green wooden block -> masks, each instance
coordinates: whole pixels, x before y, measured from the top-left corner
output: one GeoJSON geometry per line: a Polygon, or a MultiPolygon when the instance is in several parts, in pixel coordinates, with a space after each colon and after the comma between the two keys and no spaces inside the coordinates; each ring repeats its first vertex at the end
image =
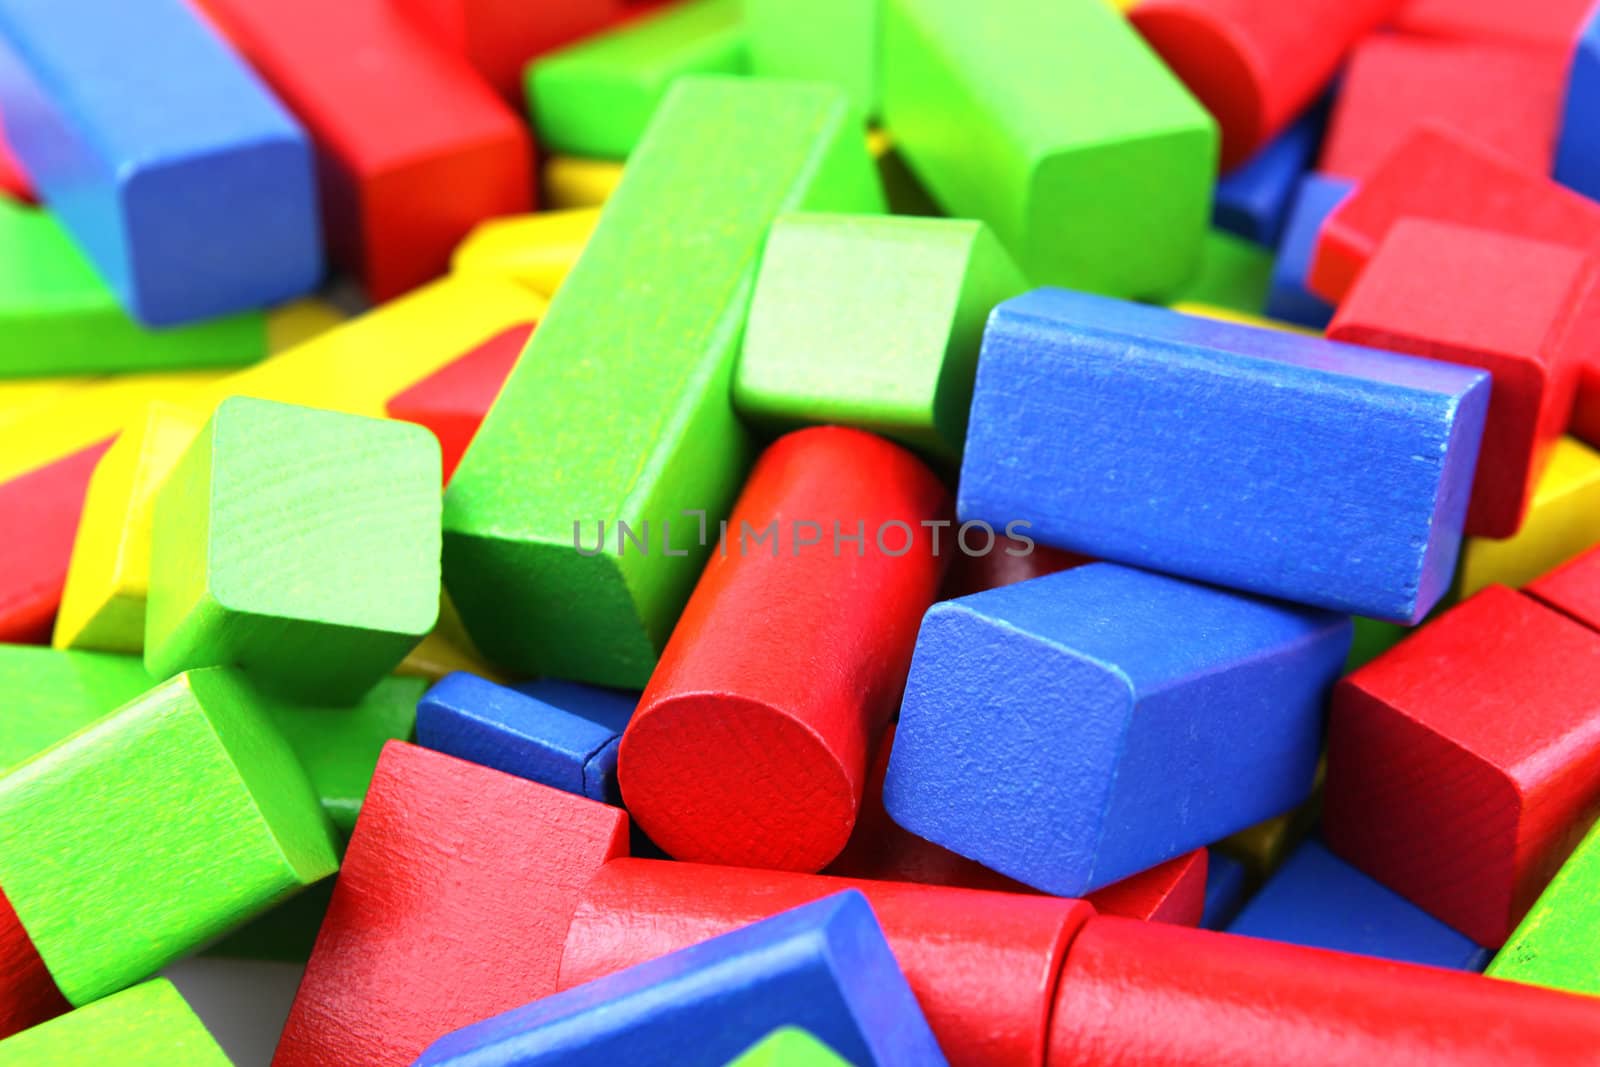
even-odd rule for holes
{"type": "Polygon", "coordinates": [[[978,218],[990,223],[1032,282],[1134,297],[1161,296],[1192,275],[1208,225],[1218,149],[1217,125],[1106,0],[886,0],[883,32],[883,116],[897,146],[934,197],[951,216],[978,218]]]}
{"type": "Polygon", "coordinates": [[[1354,636],[1345,667],[1345,673],[1351,673],[1382,655],[1412,632],[1413,628],[1389,622],[1356,616],[1352,619],[1354,626],[1354,636]]]}
{"type": "Polygon", "coordinates": [[[123,991],[0,1041],[0,1067],[222,1067],[232,1067],[229,1059],[169,980],[158,978],[123,991]]]}
{"type": "Polygon", "coordinates": [[[421,426],[234,396],[224,401],[158,493],[154,509],[145,648],[146,667],[159,678],[200,666],[240,665],[267,691],[316,704],[351,704],[396,667],[436,622],[440,588],[440,451],[434,436],[421,426]]]}
{"type": "Polygon", "coordinates": [[[131,319],[52,214],[0,197],[0,378],[50,376],[244,365],[263,358],[268,346],[265,314],[256,311],[180,328],[152,330],[131,319]]]}
{"type": "Polygon", "coordinates": [[[758,76],[827,82],[845,90],[857,110],[870,119],[879,111],[879,62],[881,7],[879,0],[808,0],[804,4],[789,0],[744,0],[743,10],[752,72],[758,76]]]}
{"type": "Polygon", "coordinates": [[[1264,314],[1274,261],[1271,252],[1251,242],[1222,231],[1212,230],[1205,235],[1198,270],[1169,300],[1173,303],[1189,302],[1204,304],[1252,315],[1264,314]]]}
{"type": "Polygon", "coordinates": [[[445,571],[451,596],[479,650],[515,673],[550,675],[624,688],[642,688],[707,556],[692,509],[704,510],[711,544],[718,519],[730,508],[751,457],[751,444],[730,404],[732,376],[762,244],[776,215],[791,210],[881,211],[882,191],[858,124],[841,90],[817,84],[693,76],[670,90],[584,252],[556,296],[450,484],[445,503],[445,571]],[[648,541],[651,551],[616,551],[617,519],[648,541]],[[604,521],[610,550],[594,551],[594,523],[604,521]],[[662,552],[669,521],[672,556],[662,552]]]}
{"type": "Polygon", "coordinates": [[[747,323],[734,394],[736,407],[747,418],[782,429],[815,423],[852,425],[880,433],[949,459],[960,456],[984,326],[993,307],[1029,288],[1015,264],[985,223],[963,220],[817,214],[784,216],[775,223],[768,238],[747,323]]]}
{"type": "Polygon", "coordinates": [[[543,147],[552,152],[620,160],[631,154],[670,85],[685,74],[747,74],[749,59],[739,0],[687,0],[533,61],[526,74],[528,108],[543,147]]]}
{"type": "Polygon", "coordinates": [[[216,958],[301,963],[309,961],[336,886],[336,879],[327,879],[275,906],[201,951],[203,955],[216,958]]]}
{"type": "Polygon", "coordinates": [[[0,779],[0,886],[67,1001],[80,1006],[138,981],[338,869],[332,830],[294,753],[261,712],[247,683],[233,671],[215,668],[180,674],[0,779]]]}
{"type": "Polygon", "coordinates": [[[1572,853],[1487,968],[1488,976],[1584,994],[1600,995],[1600,824],[1596,824],[1572,853]]]}
{"type": "Polygon", "coordinates": [[[0,711],[0,776],[148,690],[153,683],[138,657],[60,650],[40,646],[0,645],[0,692],[6,695],[0,711]]]}
{"type": "Polygon", "coordinates": [[[802,1029],[786,1028],[777,1031],[727,1065],[727,1067],[849,1067],[848,1063],[827,1046],[802,1029]]]}

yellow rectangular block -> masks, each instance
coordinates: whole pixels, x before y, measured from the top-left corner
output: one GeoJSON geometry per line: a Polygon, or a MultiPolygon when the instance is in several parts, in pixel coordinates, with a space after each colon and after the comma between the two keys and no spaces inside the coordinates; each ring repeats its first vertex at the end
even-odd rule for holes
{"type": "Polygon", "coordinates": [[[458,275],[486,275],[510,278],[546,297],[552,296],[582,252],[600,218],[601,208],[578,208],[493,219],[477,226],[458,247],[452,259],[452,272],[458,275]]]}
{"type": "Polygon", "coordinates": [[[624,164],[617,161],[555,155],[547,159],[542,169],[543,203],[549,210],[560,210],[599,206],[605,203],[621,179],[624,164]]]}
{"type": "Polygon", "coordinates": [[[46,378],[0,381],[0,426],[25,416],[31,411],[59,400],[74,390],[83,388],[101,379],[94,377],[71,377],[67,378],[46,378]]]}
{"type": "Polygon", "coordinates": [[[1600,543],[1600,454],[1567,436],[1557,444],[1548,466],[1537,487],[1524,524],[1514,537],[1503,540],[1473,537],[1463,541],[1456,579],[1455,597],[1463,599],[1494,583],[1518,588],[1600,543]]]}

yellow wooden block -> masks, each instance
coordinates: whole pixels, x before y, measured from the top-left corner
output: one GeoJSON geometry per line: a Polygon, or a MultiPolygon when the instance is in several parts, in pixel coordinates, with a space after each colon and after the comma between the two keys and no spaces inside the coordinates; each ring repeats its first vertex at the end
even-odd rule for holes
{"type": "Polygon", "coordinates": [[[396,669],[395,674],[411,677],[423,677],[434,683],[451,672],[464,671],[501,684],[510,684],[514,679],[501,673],[487,662],[475,648],[446,592],[441,596],[439,619],[434,630],[415,648],[396,669]]]}
{"type": "Polygon", "coordinates": [[[1464,600],[1492,583],[1520,587],[1600,543],[1600,454],[1571,438],[1564,437],[1556,446],[1548,466],[1535,491],[1527,517],[1517,535],[1508,539],[1467,538],[1463,543],[1456,579],[1455,595],[1464,600]]]}
{"type": "Polygon", "coordinates": [[[0,426],[23,417],[32,411],[52,403],[75,390],[82,388],[102,379],[94,377],[71,377],[67,378],[44,378],[0,381],[0,426]]]}
{"type": "Polygon", "coordinates": [[[606,201],[620,180],[624,164],[618,161],[554,155],[547,159],[542,168],[543,204],[547,209],[558,210],[600,206],[606,201]]]}
{"type": "Polygon", "coordinates": [[[485,274],[510,278],[547,297],[552,296],[582,252],[600,217],[601,208],[578,208],[488,220],[475,228],[458,247],[452,260],[452,271],[458,275],[485,274]]]}
{"type": "Polygon", "coordinates": [[[326,301],[314,298],[308,298],[284,305],[269,312],[267,316],[268,353],[279,353],[304,343],[344,323],[349,318],[343,311],[326,301]]]}
{"type": "Polygon", "coordinates": [[[1278,320],[1203,303],[1185,301],[1171,305],[1171,310],[1190,315],[1261,328],[1272,329],[1284,332],[1313,336],[1321,336],[1319,332],[1278,320]]]}

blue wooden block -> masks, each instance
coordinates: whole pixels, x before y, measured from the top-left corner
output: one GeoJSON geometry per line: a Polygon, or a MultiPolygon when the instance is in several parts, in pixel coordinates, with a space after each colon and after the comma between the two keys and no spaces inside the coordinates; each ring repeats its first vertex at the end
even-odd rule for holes
{"type": "Polygon", "coordinates": [[[1030,522],[1029,536],[1051,546],[1305,604],[1414,624],[1444,594],[1454,571],[1489,392],[1489,375],[1476,369],[1183,314],[1088,294],[1042,289],[1006,302],[991,314],[982,348],[960,481],[958,512],[962,521],[1030,522]]]}
{"type": "Polygon", "coordinates": [[[551,996],[440,1038],[415,1063],[420,1067],[720,1067],[778,1027],[805,1029],[856,1067],[938,1067],[946,1062],[863,894],[850,889],[634,967],[551,996]]]}
{"type": "Polygon", "coordinates": [[[1570,68],[1553,174],[1558,181],[1589,197],[1600,199],[1600,7],[1596,7],[1581,30],[1570,68]]]}
{"type": "Polygon", "coordinates": [[[1268,247],[1276,247],[1302,179],[1309,169],[1321,143],[1328,110],[1327,102],[1323,100],[1259,150],[1254,156],[1219,180],[1214,191],[1213,220],[1217,227],[1268,247]]]}
{"type": "Polygon", "coordinates": [[[1214,848],[1209,848],[1204,908],[1201,923],[1202,929],[1225,930],[1249,898],[1250,873],[1243,863],[1214,848]]]}
{"type": "Polygon", "coordinates": [[[1297,806],[1312,788],[1323,728],[1325,695],[1342,668],[1352,633],[1347,617],[1280,604],[1103,562],[933,605],[921,625],[888,768],[883,800],[901,827],[1050,894],[1079,896],[1297,806]]]}
{"type": "Polygon", "coordinates": [[[1292,209],[1282,234],[1270,283],[1266,312],[1269,317],[1319,330],[1325,329],[1334,315],[1334,307],[1310,290],[1307,281],[1319,233],[1323,223],[1333,210],[1354,189],[1354,182],[1313,174],[1305,177],[1299,184],[1292,209]]]}
{"type": "Polygon", "coordinates": [[[1231,933],[1406,962],[1476,972],[1483,970],[1493,954],[1333,854],[1318,840],[1308,840],[1298,847],[1227,928],[1231,933]]]}
{"type": "Polygon", "coordinates": [[[321,280],[322,258],[314,158],[306,133],[255,76],[183,0],[0,0],[0,107],[12,148],[35,186],[131,314],[148,326],[177,325],[260,307],[305,293],[321,280]]]}
{"type": "Polygon", "coordinates": [[[617,753],[622,733],[637,702],[637,695],[546,679],[509,689],[468,673],[457,672],[444,677],[424,695],[417,708],[417,741],[422,746],[591,799],[620,805],[616,776],[617,753]]]}

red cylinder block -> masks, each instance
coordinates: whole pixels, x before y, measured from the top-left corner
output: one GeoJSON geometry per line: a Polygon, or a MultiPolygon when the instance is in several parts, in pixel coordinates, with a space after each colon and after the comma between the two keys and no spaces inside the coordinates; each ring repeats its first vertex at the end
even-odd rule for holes
{"type": "Polygon", "coordinates": [[[871,747],[897,706],[922,615],[936,594],[954,532],[921,525],[950,519],[950,495],[935,475],[907,450],[862,431],[822,426],[781,437],[759,460],[727,526],[727,535],[700,579],[621,742],[618,775],[626,806],[648,836],[680,860],[814,872],[839,855],[856,821],[871,747]],[[943,532],[942,552],[934,547],[934,533],[943,532]]]}

